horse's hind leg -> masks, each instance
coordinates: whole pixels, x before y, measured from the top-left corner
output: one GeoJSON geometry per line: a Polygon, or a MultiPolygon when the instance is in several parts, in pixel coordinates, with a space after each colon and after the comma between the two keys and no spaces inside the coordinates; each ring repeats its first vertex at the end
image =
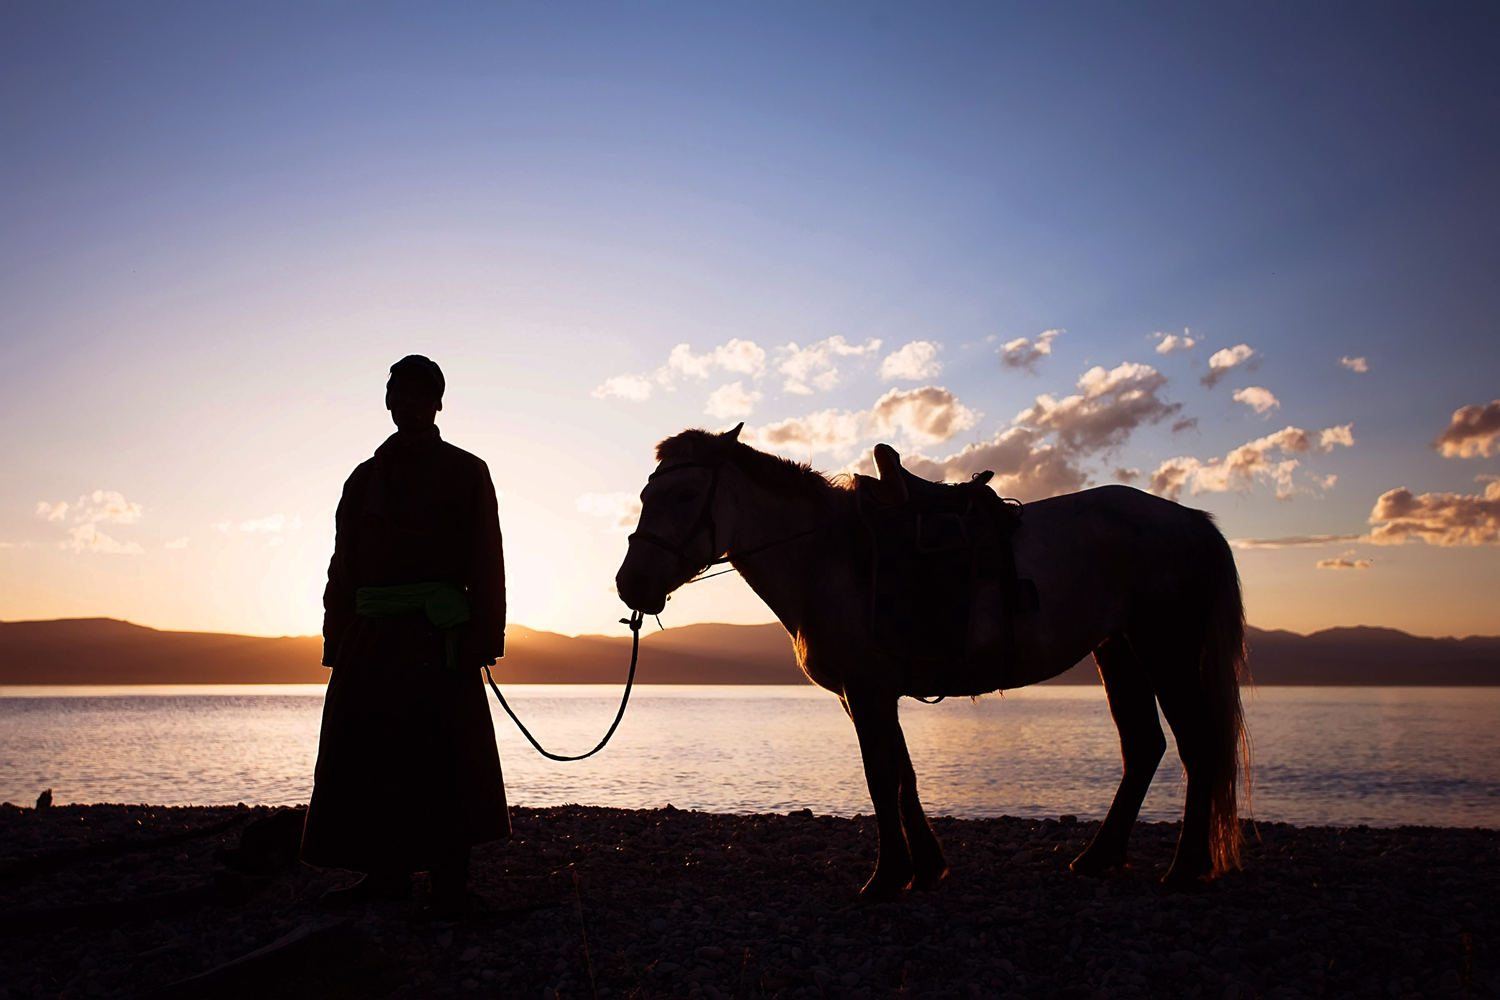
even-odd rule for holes
{"type": "Polygon", "coordinates": [[[904,765],[900,786],[899,800],[901,820],[913,867],[912,887],[920,889],[930,888],[947,875],[948,871],[945,855],[926,817],[918,795],[915,775],[903,737],[898,731],[904,765]]]}
{"type": "Polygon", "coordinates": [[[1166,746],[1158,718],[1154,691],[1146,672],[1123,636],[1116,635],[1108,639],[1094,651],[1094,657],[1104,683],[1111,713],[1119,732],[1123,762],[1123,776],[1105,820],[1091,843],[1071,864],[1072,870],[1092,875],[1113,867],[1125,867],[1129,836],[1166,746]]]}
{"type": "Polygon", "coordinates": [[[1210,841],[1213,784],[1216,776],[1216,763],[1211,735],[1205,726],[1209,716],[1204,705],[1195,663],[1190,660],[1192,669],[1174,685],[1163,684],[1160,699],[1163,713],[1171,727],[1186,774],[1187,782],[1182,827],[1174,859],[1163,881],[1168,888],[1177,889],[1192,888],[1198,880],[1210,877],[1214,870],[1210,841]]]}
{"type": "Polygon", "coordinates": [[[1197,881],[1213,875],[1214,867],[1210,842],[1214,785],[1218,765],[1213,737],[1213,712],[1200,673],[1198,644],[1184,642],[1180,634],[1132,633],[1129,641],[1142,663],[1146,664],[1163,713],[1172,731],[1187,779],[1182,827],[1174,859],[1163,882],[1172,889],[1192,888],[1197,881]]]}
{"type": "Polygon", "coordinates": [[[903,774],[910,772],[910,764],[900,728],[896,696],[880,692],[851,692],[846,689],[845,705],[856,729],[879,835],[879,850],[876,869],[861,891],[861,897],[868,900],[897,899],[913,880],[913,865],[902,823],[901,795],[903,774]]]}

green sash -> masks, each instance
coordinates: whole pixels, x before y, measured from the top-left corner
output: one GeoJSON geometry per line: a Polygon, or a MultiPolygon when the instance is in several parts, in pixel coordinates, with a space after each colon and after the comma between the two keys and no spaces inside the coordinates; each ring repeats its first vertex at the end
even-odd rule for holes
{"type": "Polygon", "coordinates": [[[470,620],[470,606],[463,588],[448,582],[426,583],[360,588],[356,591],[356,614],[362,617],[379,618],[422,612],[433,626],[444,632],[447,666],[457,668],[457,627],[470,620]]]}

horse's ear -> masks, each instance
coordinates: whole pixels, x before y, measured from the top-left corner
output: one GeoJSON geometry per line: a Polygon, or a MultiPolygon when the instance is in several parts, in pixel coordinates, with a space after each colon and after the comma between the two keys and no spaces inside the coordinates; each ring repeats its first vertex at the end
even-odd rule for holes
{"type": "Polygon", "coordinates": [[[744,422],[742,421],[733,428],[721,434],[720,437],[725,439],[726,443],[732,443],[736,441],[740,432],[744,426],[744,422]]]}

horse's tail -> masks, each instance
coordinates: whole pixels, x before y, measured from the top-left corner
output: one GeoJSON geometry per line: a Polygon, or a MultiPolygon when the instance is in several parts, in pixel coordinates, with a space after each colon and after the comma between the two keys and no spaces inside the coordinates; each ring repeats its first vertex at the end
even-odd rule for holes
{"type": "Polygon", "coordinates": [[[1250,802],[1250,747],[1240,694],[1240,684],[1249,682],[1245,636],[1245,618],[1239,577],[1231,549],[1219,530],[1212,528],[1211,576],[1207,581],[1209,603],[1206,628],[1200,658],[1200,678],[1206,696],[1214,760],[1214,776],[1211,792],[1210,825],[1210,848],[1215,875],[1240,866],[1243,832],[1239,817],[1239,788],[1242,780],[1247,810],[1250,802]]]}

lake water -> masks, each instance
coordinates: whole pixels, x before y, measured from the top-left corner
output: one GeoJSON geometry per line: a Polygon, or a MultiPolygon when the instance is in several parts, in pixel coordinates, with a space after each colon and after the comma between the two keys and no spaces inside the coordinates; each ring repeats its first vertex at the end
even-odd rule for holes
{"type": "MultiPolygon", "coordinates": [[[[195,686],[148,688],[0,688],[0,800],[29,804],[48,786],[59,803],[112,801],[162,804],[305,803],[311,787],[322,701],[322,686],[195,686]]],[[[870,811],[853,728],[832,695],[810,687],[637,687],[625,720],[608,749],[586,762],[561,764],[537,756],[491,699],[509,795],[514,804],[538,806],[572,802],[634,808],[663,806],[729,812],[767,812],[809,807],[816,813],[851,815],[870,811]]],[[[1262,688],[1249,695],[1246,706],[1255,750],[1253,813],[1258,820],[1313,824],[1500,826],[1500,688],[1262,688]]],[[[1116,733],[1098,687],[1035,687],[972,701],[960,699],[929,706],[903,700],[901,715],[929,814],[1103,817],[1121,772],[1116,733]]],[[[514,686],[506,696],[539,739],[554,753],[578,753],[591,747],[612,719],[620,691],[614,686],[514,686]]],[[[1179,766],[1170,748],[1141,815],[1150,820],[1177,819],[1184,789],[1179,766]]]]}

